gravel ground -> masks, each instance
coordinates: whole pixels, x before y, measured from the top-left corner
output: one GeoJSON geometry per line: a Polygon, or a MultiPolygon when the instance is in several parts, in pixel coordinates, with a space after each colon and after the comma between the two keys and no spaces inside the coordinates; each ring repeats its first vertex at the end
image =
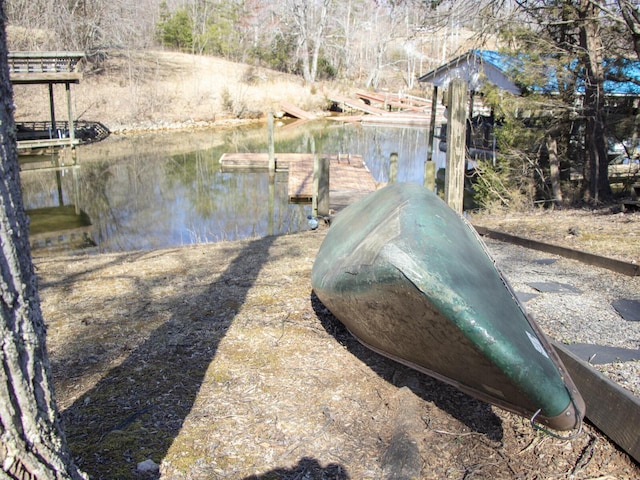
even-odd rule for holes
{"type": "MultiPolygon", "coordinates": [[[[636,358],[640,359],[640,322],[624,320],[611,303],[620,299],[640,300],[640,278],[626,276],[549,254],[489,239],[484,240],[496,262],[518,295],[524,300],[531,296],[524,304],[526,308],[545,332],[552,338],[566,344],[592,344],[638,350],[636,358]],[[558,291],[542,292],[531,286],[540,283],[555,286],[558,291]]],[[[640,361],[634,361],[594,364],[597,358],[593,358],[593,366],[635,394],[640,397],[640,361]]]]}

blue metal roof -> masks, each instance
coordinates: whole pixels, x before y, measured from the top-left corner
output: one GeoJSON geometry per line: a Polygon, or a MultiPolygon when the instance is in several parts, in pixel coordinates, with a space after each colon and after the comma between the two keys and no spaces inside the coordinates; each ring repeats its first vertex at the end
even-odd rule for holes
{"type": "MultiPolygon", "coordinates": [[[[617,61],[609,60],[604,61],[605,73],[604,90],[607,95],[640,96],[640,61],[622,59],[617,61]]],[[[490,63],[507,75],[514,69],[522,67],[524,63],[523,57],[516,57],[489,50],[474,50],[475,54],[480,56],[484,61],[490,63]]],[[[554,93],[558,91],[558,82],[557,73],[553,68],[549,68],[546,73],[548,80],[547,84],[543,86],[535,86],[534,90],[546,93],[554,93]]],[[[584,81],[580,78],[577,83],[577,93],[584,93],[584,81]]],[[[570,71],[574,67],[575,61],[569,67],[570,71]]]]}
{"type": "MultiPolygon", "coordinates": [[[[464,78],[469,84],[470,88],[479,88],[482,82],[479,75],[480,68],[486,80],[513,93],[519,93],[519,89],[513,81],[512,71],[523,68],[526,61],[526,54],[514,56],[490,50],[471,50],[466,53],[420,77],[418,81],[429,82],[439,86],[446,86],[452,78],[464,78]]],[[[623,59],[621,60],[605,60],[604,65],[606,78],[604,84],[605,95],[640,96],[640,61],[623,59]]],[[[532,87],[535,92],[549,94],[558,92],[558,72],[550,65],[545,73],[548,79],[545,85],[532,87]]],[[[577,93],[584,93],[584,81],[579,79],[577,83],[577,93]]],[[[567,67],[567,73],[570,74],[577,61],[567,67]]]]}
{"type": "Polygon", "coordinates": [[[630,81],[612,80],[605,80],[604,85],[605,92],[614,95],[640,96],[640,61],[636,61],[623,59],[617,62],[605,61],[605,68],[609,77],[624,78],[628,78],[630,81]]]}

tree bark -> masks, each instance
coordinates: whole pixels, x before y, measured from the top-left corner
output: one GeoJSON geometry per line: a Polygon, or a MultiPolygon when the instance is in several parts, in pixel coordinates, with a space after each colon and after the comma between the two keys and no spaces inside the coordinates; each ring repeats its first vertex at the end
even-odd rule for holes
{"type": "Polygon", "coordinates": [[[580,9],[579,14],[580,22],[580,45],[582,53],[582,63],[585,69],[585,94],[584,98],[586,163],[585,168],[585,200],[598,203],[611,195],[611,190],[608,178],[608,163],[607,159],[604,129],[604,74],[602,60],[602,45],[599,28],[597,7],[589,0],[580,0],[580,9]]]}
{"type": "Polygon", "coordinates": [[[45,327],[41,311],[28,239],[28,221],[22,203],[13,113],[12,93],[7,62],[4,3],[0,1],[0,248],[0,337],[2,343],[0,377],[0,461],[4,479],[79,479],[86,478],[73,464],[58,418],[45,342],[45,327]]]}

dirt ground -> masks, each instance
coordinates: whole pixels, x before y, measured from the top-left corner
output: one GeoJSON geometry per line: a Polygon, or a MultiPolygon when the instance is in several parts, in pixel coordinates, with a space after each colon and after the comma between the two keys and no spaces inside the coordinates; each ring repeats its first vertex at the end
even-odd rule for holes
{"type": "MultiPolygon", "coordinates": [[[[529,421],[473,399],[448,386],[373,353],[362,347],[314,297],[310,285],[310,270],[326,229],[292,235],[154,251],[88,256],[35,258],[58,400],[71,448],[78,462],[93,478],[234,479],[435,479],[503,478],[640,479],[640,467],[588,423],[582,435],[571,441],[554,439],[531,428],[529,421]],[[140,474],[137,465],[145,460],[160,470],[140,474]]],[[[639,235],[640,220],[636,214],[615,221],[590,214],[579,225],[585,231],[605,231],[621,223],[630,234],[639,235]]],[[[524,218],[495,219],[484,218],[486,227],[501,220],[519,226],[518,234],[534,233],[524,218]]],[[[575,213],[556,214],[558,233],[583,217],[575,213]]],[[[637,240],[632,249],[621,257],[638,258],[637,240]]]]}

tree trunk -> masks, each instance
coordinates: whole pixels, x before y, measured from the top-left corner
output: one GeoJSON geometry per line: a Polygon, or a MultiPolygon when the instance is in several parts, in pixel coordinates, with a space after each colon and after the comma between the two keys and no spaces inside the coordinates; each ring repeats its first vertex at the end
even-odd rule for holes
{"type": "Polygon", "coordinates": [[[550,167],[550,178],[554,203],[558,205],[563,202],[563,198],[560,181],[560,173],[558,153],[557,140],[549,134],[546,139],[546,144],[550,167]]]}
{"type": "Polygon", "coordinates": [[[309,56],[309,42],[310,44],[309,32],[307,26],[308,7],[307,2],[294,0],[292,9],[294,18],[299,30],[298,33],[299,55],[302,62],[302,69],[303,77],[307,83],[312,83],[309,56]]]}
{"type": "Polygon", "coordinates": [[[582,51],[582,63],[585,69],[585,94],[584,98],[586,163],[584,180],[586,189],[585,199],[597,203],[612,195],[608,177],[608,166],[604,130],[604,76],[602,60],[602,44],[599,31],[597,7],[589,0],[580,0],[580,44],[582,51]]]}
{"type": "Polygon", "coordinates": [[[318,62],[328,16],[328,8],[331,0],[324,0],[320,8],[320,16],[314,38],[314,42],[311,59],[310,78],[310,83],[315,82],[317,75],[318,62]]]}
{"type": "Polygon", "coordinates": [[[73,465],[58,418],[45,343],[45,328],[42,316],[28,239],[28,223],[22,202],[13,115],[13,98],[8,69],[5,29],[4,3],[0,1],[0,248],[0,330],[2,342],[0,377],[0,460],[4,474],[1,478],[22,479],[34,479],[87,478],[73,465]]]}

